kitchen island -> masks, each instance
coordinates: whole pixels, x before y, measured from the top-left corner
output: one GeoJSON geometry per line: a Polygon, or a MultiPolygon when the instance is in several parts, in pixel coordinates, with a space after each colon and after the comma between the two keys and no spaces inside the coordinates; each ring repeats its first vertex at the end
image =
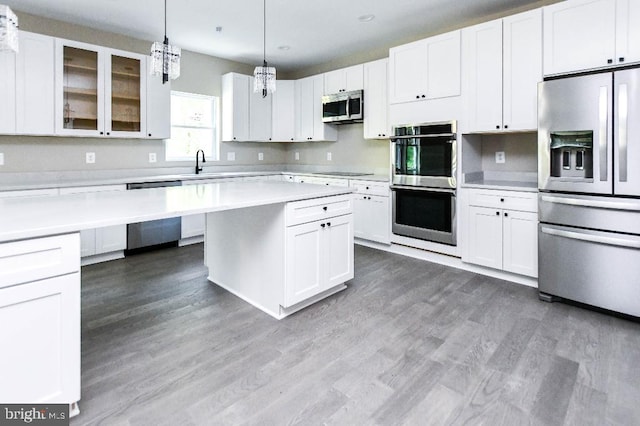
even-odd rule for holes
{"type": "Polygon", "coordinates": [[[262,182],[229,182],[174,187],[0,200],[0,340],[11,343],[0,352],[0,401],[7,403],[71,403],[76,409],[80,396],[80,230],[194,214],[206,213],[205,262],[209,269],[209,279],[278,319],[345,288],[344,283],[353,277],[353,206],[350,188],[266,181],[262,182]]]}

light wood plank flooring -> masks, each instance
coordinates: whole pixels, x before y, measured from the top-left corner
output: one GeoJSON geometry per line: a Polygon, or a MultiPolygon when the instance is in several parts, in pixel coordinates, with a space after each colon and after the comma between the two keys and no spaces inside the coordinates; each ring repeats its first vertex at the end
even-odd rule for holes
{"type": "Polygon", "coordinates": [[[535,289],[435,264],[356,246],[356,276],[348,289],[283,320],[275,320],[206,280],[202,244],[144,254],[82,268],[82,388],[81,413],[70,425],[97,424],[152,425],[283,425],[287,424],[378,425],[479,425],[628,425],[640,423],[640,324],[567,304],[539,302],[535,289]]]}

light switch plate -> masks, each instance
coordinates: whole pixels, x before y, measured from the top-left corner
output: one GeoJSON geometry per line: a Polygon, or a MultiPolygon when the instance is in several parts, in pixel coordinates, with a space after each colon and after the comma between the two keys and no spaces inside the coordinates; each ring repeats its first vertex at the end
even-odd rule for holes
{"type": "Polygon", "coordinates": [[[4,164],[4,153],[0,153],[0,166],[3,166],[4,164]]]}
{"type": "Polygon", "coordinates": [[[327,157],[326,155],[327,161],[332,161],[332,154],[331,152],[327,152],[327,157]]]}
{"type": "Polygon", "coordinates": [[[87,152],[86,155],[86,163],[89,164],[94,164],[96,160],[96,154],[93,152],[87,152]]]}
{"type": "Polygon", "coordinates": [[[157,159],[156,153],[149,153],[149,163],[156,163],[157,159]]]}
{"type": "Polygon", "coordinates": [[[264,159],[264,155],[261,151],[259,154],[258,152],[258,159],[259,161],[263,161],[264,159]]]}
{"type": "Polygon", "coordinates": [[[495,159],[496,163],[501,164],[505,163],[506,158],[505,157],[505,152],[503,151],[499,151],[495,153],[495,159]]]}
{"type": "Polygon", "coordinates": [[[228,152],[227,155],[227,161],[235,161],[235,152],[228,152]]]}

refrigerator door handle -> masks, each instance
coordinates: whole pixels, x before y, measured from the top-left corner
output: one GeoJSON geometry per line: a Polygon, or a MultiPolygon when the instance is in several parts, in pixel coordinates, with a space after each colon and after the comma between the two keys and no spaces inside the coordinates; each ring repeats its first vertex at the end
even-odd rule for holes
{"type": "Polygon", "coordinates": [[[541,232],[550,235],[589,242],[590,242],[615,246],[639,249],[640,247],[640,240],[634,240],[617,237],[608,237],[583,233],[579,232],[561,230],[542,226],[540,227],[541,232]]]}
{"type": "Polygon", "coordinates": [[[608,177],[608,159],[607,155],[608,147],[608,118],[609,114],[608,105],[608,87],[604,86],[600,87],[599,100],[599,154],[600,176],[600,181],[607,181],[608,177]]]}
{"type": "Polygon", "coordinates": [[[627,182],[628,168],[628,84],[620,84],[619,86],[618,101],[618,149],[618,162],[619,182],[627,182]]]}
{"type": "Polygon", "coordinates": [[[559,197],[546,195],[542,195],[540,199],[545,202],[575,206],[599,208],[606,209],[615,210],[636,211],[640,211],[640,203],[622,202],[618,199],[614,201],[590,200],[573,198],[559,197]]]}

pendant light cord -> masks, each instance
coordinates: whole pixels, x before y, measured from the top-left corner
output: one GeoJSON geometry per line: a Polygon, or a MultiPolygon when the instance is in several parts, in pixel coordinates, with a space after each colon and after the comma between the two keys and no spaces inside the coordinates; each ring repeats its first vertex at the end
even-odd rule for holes
{"type": "Polygon", "coordinates": [[[266,0],[263,0],[263,63],[266,68],[266,0]]]}
{"type": "Polygon", "coordinates": [[[168,44],[167,31],[167,0],[164,0],[164,35],[165,43],[168,44]]]}

